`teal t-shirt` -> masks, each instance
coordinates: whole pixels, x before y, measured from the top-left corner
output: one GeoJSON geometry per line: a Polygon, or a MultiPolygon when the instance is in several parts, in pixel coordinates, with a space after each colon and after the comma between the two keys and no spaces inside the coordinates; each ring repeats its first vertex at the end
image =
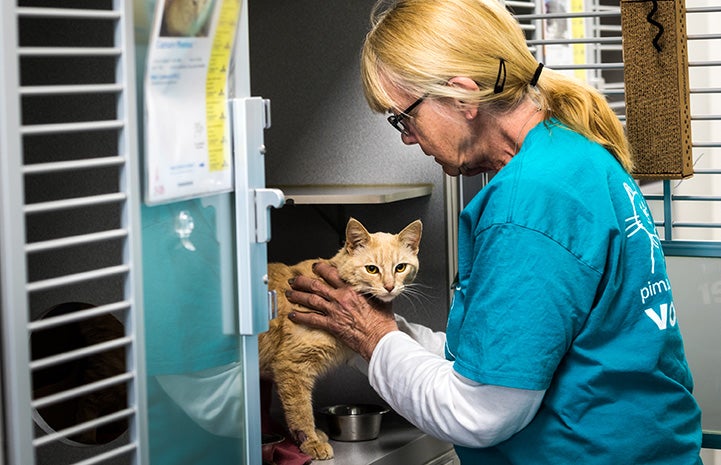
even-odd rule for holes
{"type": "Polygon", "coordinates": [[[459,276],[447,329],[447,356],[458,373],[476,382],[532,390],[548,390],[537,414],[526,428],[494,447],[483,449],[456,448],[463,463],[488,465],[637,464],[698,464],[701,436],[700,410],[692,395],[693,382],[686,359],[662,249],[648,206],[634,181],[606,149],[552,121],[538,124],[527,136],[519,153],[475,196],[461,214],[459,229],[459,276]]]}

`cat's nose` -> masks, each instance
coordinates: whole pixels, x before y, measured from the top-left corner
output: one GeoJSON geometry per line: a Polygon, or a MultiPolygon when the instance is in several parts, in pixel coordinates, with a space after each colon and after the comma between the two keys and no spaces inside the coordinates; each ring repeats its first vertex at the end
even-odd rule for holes
{"type": "Polygon", "coordinates": [[[392,292],[395,286],[392,284],[386,284],[388,285],[384,285],[384,287],[389,293],[392,292]]]}

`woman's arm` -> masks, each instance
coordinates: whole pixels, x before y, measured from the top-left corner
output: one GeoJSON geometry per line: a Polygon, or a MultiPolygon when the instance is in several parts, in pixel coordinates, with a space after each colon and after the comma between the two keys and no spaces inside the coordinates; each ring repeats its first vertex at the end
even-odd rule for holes
{"type": "Polygon", "coordinates": [[[395,313],[395,319],[399,330],[407,334],[423,347],[435,355],[444,356],[446,339],[444,332],[436,332],[425,326],[407,321],[405,318],[395,313]]]}
{"type": "Polygon", "coordinates": [[[438,438],[466,447],[487,447],[501,442],[520,430],[530,422],[539,408],[545,391],[516,389],[478,383],[463,377],[454,371],[452,362],[429,352],[408,336],[400,332],[393,332],[385,336],[376,347],[369,365],[369,379],[372,386],[390,406],[420,429],[438,438]]]}

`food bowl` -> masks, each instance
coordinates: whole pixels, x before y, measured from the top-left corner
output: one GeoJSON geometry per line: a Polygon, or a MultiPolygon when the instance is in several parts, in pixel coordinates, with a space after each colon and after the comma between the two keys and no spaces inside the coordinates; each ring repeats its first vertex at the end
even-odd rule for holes
{"type": "Polygon", "coordinates": [[[388,412],[388,408],[379,405],[365,404],[342,404],[323,408],[321,412],[327,420],[328,428],[328,434],[331,439],[350,442],[372,440],[378,437],[380,430],[382,415],[388,412]]]}

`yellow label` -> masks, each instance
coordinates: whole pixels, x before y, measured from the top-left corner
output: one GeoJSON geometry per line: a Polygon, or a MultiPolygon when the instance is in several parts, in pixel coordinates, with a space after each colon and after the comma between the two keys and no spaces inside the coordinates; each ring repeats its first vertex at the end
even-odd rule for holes
{"type": "Polygon", "coordinates": [[[206,116],[209,171],[218,171],[229,168],[230,152],[230,136],[227,111],[227,86],[228,70],[235,37],[240,7],[240,0],[215,0],[221,2],[220,12],[209,60],[206,79],[206,116]]]}
{"type": "MultiPolygon", "coordinates": [[[[574,64],[583,64],[587,63],[586,58],[586,44],[573,43],[572,45],[573,61],[574,64]]],[[[585,18],[571,18],[571,33],[573,38],[585,38],[585,18]]],[[[584,8],[584,0],[571,0],[570,5],[571,12],[582,12],[584,8]]],[[[582,69],[576,69],[574,72],[576,78],[587,81],[586,70],[582,69]]]]}

